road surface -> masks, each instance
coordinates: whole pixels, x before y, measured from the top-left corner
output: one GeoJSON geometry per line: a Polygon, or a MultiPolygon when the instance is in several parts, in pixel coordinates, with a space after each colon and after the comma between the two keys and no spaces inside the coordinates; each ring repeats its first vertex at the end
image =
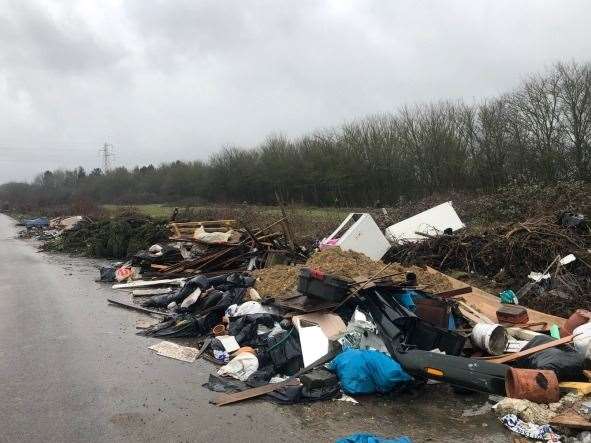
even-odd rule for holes
{"type": "Polygon", "coordinates": [[[220,408],[207,403],[214,394],[201,386],[215,368],[208,362],[184,363],[154,355],[146,348],[159,340],[135,335],[135,322],[145,315],[108,305],[106,298],[114,294],[110,286],[93,282],[98,275],[92,261],[62,255],[39,253],[32,242],[15,239],[16,229],[12,220],[0,213],[0,442],[110,442],[114,441],[215,442],[324,442],[352,432],[370,431],[394,436],[406,434],[418,441],[468,441],[484,437],[489,441],[507,441],[502,429],[490,415],[464,416],[465,411],[482,406],[482,399],[456,397],[449,389],[394,400],[374,397],[361,401],[360,405],[334,401],[305,406],[279,406],[260,400],[220,408]]]}

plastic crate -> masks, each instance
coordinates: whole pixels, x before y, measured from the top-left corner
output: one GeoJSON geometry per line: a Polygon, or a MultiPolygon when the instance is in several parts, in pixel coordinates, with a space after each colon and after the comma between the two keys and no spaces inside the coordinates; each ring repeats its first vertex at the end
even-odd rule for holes
{"type": "Polygon", "coordinates": [[[324,274],[323,272],[309,268],[302,268],[299,273],[298,286],[298,291],[305,295],[319,298],[333,302],[339,302],[343,300],[349,292],[351,282],[339,277],[324,274]]]}

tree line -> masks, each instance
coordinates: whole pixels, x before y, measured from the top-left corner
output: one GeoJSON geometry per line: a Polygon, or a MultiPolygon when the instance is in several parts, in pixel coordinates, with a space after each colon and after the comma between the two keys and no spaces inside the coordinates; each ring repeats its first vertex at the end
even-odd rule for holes
{"type": "Polygon", "coordinates": [[[97,203],[202,202],[241,202],[269,204],[274,202],[276,190],[286,201],[319,206],[334,205],[345,206],[392,205],[403,199],[419,197],[435,192],[466,190],[492,190],[509,183],[547,183],[559,180],[591,180],[591,63],[558,63],[547,71],[529,76],[513,91],[475,103],[449,101],[403,107],[392,113],[375,115],[295,139],[279,135],[270,136],[258,146],[250,149],[226,147],[205,161],[177,162],[126,169],[122,167],[106,172],[96,169],[88,173],[84,169],[47,171],[41,174],[31,183],[8,183],[0,186],[0,202],[11,207],[41,207],[68,203],[76,199],[89,199],[97,203]]]}

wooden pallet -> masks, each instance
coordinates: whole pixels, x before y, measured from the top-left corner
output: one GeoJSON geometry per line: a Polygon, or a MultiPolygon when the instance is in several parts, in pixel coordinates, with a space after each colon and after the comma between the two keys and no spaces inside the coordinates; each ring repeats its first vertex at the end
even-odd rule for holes
{"type": "Polygon", "coordinates": [[[181,223],[173,222],[168,225],[171,232],[170,240],[181,241],[193,241],[196,228],[202,228],[207,232],[227,232],[230,230],[236,230],[241,226],[237,220],[217,220],[215,221],[201,221],[185,222],[181,223]]]}

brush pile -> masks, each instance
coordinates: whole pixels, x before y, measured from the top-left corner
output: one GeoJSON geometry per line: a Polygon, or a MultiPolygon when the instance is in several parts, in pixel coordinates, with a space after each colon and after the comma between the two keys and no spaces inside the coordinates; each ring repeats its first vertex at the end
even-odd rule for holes
{"type": "Polygon", "coordinates": [[[572,306],[583,306],[578,295],[583,296],[591,290],[591,234],[585,223],[574,226],[568,224],[563,213],[557,216],[547,216],[529,219],[520,223],[499,224],[485,228],[468,228],[453,234],[427,238],[423,241],[405,243],[394,247],[389,251],[387,260],[405,263],[413,263],[431,266],[441,270],[459,270],[493,279],[499,284],[515,287],[521,287],[527,283],[530,272],[542,272],[547,268],[555,257],[575,254],[577,260],[561,271],[561,275],[571,274],[563,278],[569,281],[568,299],[562,298],[561,304],[543,302],[543,297],[534,297],[530,294],[526,299],[531,307],[556,314],[568,312],[572,312],[572,306]]]}
{"type": "Polygon", "coordinates": [[[77,253],[100,258],[124,258],[167,238],[168,232],[167,223],[159,221],[155,221],[148,217],[133,215],[135,216],[122,216],[112,219],[104,219],[96,221],[86,220],[80,222],[72,229],[63,231],[60,235],[46,242],[41,246],[41,250],[61,252],[77,253]]]}

